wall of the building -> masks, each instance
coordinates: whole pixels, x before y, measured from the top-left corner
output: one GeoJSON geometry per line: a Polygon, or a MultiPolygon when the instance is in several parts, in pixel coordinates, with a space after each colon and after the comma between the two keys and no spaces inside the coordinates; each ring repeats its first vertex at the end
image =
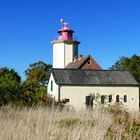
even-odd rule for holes
{"type": "Polygon", "coordinates": [[[73,44],[72,40],[71,42],[57,41],[58,42],[54,42],[53,45],[53,68],[63,68],[68,64],[71,62],[73,62],[74,57],[73,57],[74,55],[73,44]]]}
{"type": "Polygon", "coordinates": [[[52,74],[51,74],[48,85],[47,90],[49,95],[50,95],[54,98],[56,98],[54,99],[58,101],[58,86],[55,82],[52,74]],[[51,91],[51,81],[53,81],[53,88],[52,86],[53,89],[51,91]]]}
{"type": "Polygon", "coordinates": [[[54,43],[53,46],[53,68],[64,68],[64,61],[65,57],[64,52],[64,43],[62,42],[58,42],[60,43],[54,43]]]}
{"type": "Polygon", "coordinates": [[[88,69],[101,70],[101,68],[93,59],[89,58],[80,69],[88,69]]]}
{"type": "Polygon", "coordinates": [[[73,44],[69,43],[70,44],[65,44],[65,59],[64,66],[68,65],[70,62],[73,62],[73,58],[74,60],[73,55],[73,44]]]}
{"type": "MultiPolygon", "coordinates": [[[[134,110],[138,111],[139,109],[139,88],[137,87],[107,87],[101,86],[103,87],[97,86],[98,87],[88,86],[61,86],[60,89],[60,98],[63,99],[67,98],[70,99],[70,104],[77,109],[85,108],[85,97],[89,95],[94,93],[95,94],[99,93],[101,95],[112,95],[112,102],[109,104],[112,104],[116,102],[116,95],[118,95],[120,96],[120,100],[124,105],[124,106],[130,110],[134,110]],[[127,102],[124,102],[123,99],[124,95],[127,95],[127,102]]],[[[108,101],[107,102],[108,104],[108,101]]]]}

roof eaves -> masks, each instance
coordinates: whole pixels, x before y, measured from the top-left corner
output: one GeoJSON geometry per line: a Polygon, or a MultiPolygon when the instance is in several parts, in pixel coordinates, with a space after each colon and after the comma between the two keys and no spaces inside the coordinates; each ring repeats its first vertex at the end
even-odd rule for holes
{"type": "Polygon", "coordinates": [[[139,87],[139,84],[67,84],[59,83],[60,86],[106,86],[110,87],[108,86],[115,87],[125,87],[123,86],[128,87],[139,87]]]}

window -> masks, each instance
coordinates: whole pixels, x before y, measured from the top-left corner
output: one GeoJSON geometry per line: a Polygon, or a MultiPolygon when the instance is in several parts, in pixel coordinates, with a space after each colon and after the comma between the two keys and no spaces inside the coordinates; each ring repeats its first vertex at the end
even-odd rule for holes
{"type": "Polygon", "coordinates": [[[87,64],[90,65],[91,63],[91,61],[88,61],[87,64]]]}
{"type": "Polygon", "coordinates": [[[93,98],[90,94],[90,96],[86,96],[85,101],[86,99],[86,106],[87,108],[92,107],[93,107],[93,98]]]}
{"type": "Polygon", "coordinates": [[[116,98],[116,102],[119,102],[119,95],[117,95],[116,98]]]}
{"type": "Polygon", "coordinates": [[[105,96],[103,94],[101,97],[101,104],[104,104],[105,102],[105,96]]]}
{"type": "Polygon", "coordinates": [[[124,95],[124,102],[127,102],[127,97],[128,96],[124,95]]]}
{"type": "Polygon", "coordinates": [[[109,95],[109,102],[112,102],[112,95],[109,95]]]}
{"type": "Polygon", "coordinates": [[[53,91],[53,81],[51,79],[51,91],[53,91]]]}

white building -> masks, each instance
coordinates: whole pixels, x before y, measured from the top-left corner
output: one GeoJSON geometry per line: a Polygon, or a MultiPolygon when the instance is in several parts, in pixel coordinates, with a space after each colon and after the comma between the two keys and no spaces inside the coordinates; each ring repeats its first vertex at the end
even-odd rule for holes
{"type": "Polygon", "coordinates": [[[95,61],[91,56],[83,58],[77,58],[78,54],[78,46],[79,42],[74,40],[72,35],[73,31],[67,27],[65,23],[62,23],[63,27],[58,31],[59,35],[58,40],[53,41],[53,65],[54,69],[52,71],[48,85],[48,93],[58,101],[65,99],[69,100],[69,104],[78,109],[84,108],[88,106],[92,106],[94,104],[94,100],[91,100],[94,94],[99,94],[101,103],[112,104],[116,102],[122,102],[127,109],[132,110],[139,111],[139,85],[130,72],[126,71],[122,71],[102,70],[101,68],[95,61]],[[76,59],[73,58],[76,56],[76,59]]]}

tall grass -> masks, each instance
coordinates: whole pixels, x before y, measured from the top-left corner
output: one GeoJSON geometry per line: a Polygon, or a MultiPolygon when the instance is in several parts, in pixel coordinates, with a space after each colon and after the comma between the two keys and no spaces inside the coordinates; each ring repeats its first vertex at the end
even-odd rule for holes
{"type": "Polygon", "coordinates": [[[110,139],[119,140],[123,139],[126,140],[133,140],[140,139],[140,113],[135,113],[130,114],[122,112],[112,111],[98,107],[91,111],[87,110],[75,111],[71,110],[71,111],[55,109],[51,109],[42,107],[34,108],[14,109],[10,107],[4,107],[0,109],[0,140],[102,140],[106,139],[106,140],[110,139]]]}

